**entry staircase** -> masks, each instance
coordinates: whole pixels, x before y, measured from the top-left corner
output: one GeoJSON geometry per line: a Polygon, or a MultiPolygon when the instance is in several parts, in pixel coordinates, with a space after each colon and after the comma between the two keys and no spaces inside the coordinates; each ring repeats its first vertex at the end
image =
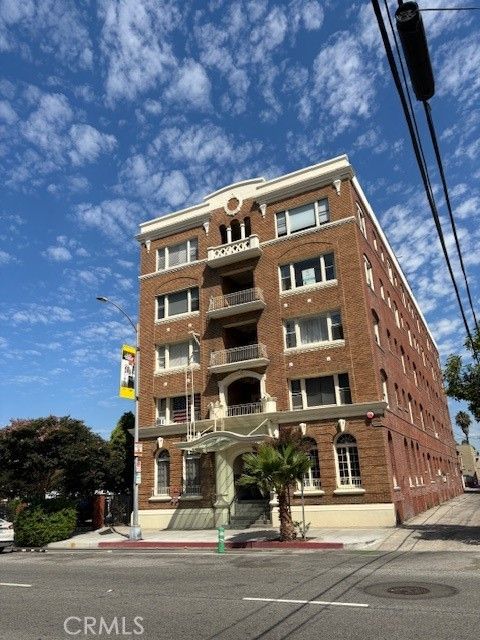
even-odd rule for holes
{"type": "Polygon", "coordinates": [[[229,529],[247,529],[251,527],[270,527],[271,525],[269,510],[269,505],[268,501],[262,500],[256,500],[246,501],[243,500],[239,501],[235,501],[234,507],[235,505],[234,513],[230,517],[229,529]]]}

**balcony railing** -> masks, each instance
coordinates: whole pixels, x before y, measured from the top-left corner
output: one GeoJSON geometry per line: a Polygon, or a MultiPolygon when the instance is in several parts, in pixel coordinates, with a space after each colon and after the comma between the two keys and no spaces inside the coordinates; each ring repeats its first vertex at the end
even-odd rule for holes
{"type": "Polygon", "coordinates": [[[241,239],[230,243],[208,248],[207,257],[207,264],[214,267],[232,263],[252,258],[261,255],[262,251],[258,236],[252,234],[250,237],[241,239]]]}
{"type": "Polygon", "coordinates": [[[305,477],[304,480],[304,490],[320,489],[321,487],[321,482],[320,478],[313,478],[305,477]]]}
{"type": "Polygon", "coordinates": [[[210,302],[208,311],[211,312],[233,306],[257,302],[264,302],[263,293],[261,289],[256,287],[220,296],[210,298],[210,302]]]}
{"type": "Polygon", "coordinates": [[[201,485],[197,484],[184,483],[183,486],[182,496],[196,495],[195,496],[201,495],[201,485]]]}
{"type": "Polygon", "coordinates": [[[235,363],[242,363],[246,361],[251,361],[260,360],[259,365],[267,364],[268,362],[266,346],[262,344],[254,344],[218,351],[212,352],[210,356],[210,368],[223,367],[234,368],[235,363]]]}
{"type": "Polygon", "coordinates": [[[236,416],[240,416],[261,413],[263,412],[263,402],[253,402],[237,405],[232,405],[227,407],[227,417],[236,416]]]}

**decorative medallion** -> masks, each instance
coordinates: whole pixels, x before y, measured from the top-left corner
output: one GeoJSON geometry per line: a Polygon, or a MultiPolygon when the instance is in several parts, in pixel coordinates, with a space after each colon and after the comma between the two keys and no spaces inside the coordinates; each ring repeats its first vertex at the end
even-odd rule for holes
{"type": "Polygon", "coordinates": [[[238,197],[232,195],[224,207],[224,209],[227,215],[232,216],[233,216],[239,212],[242,205],[242,201],[237,198],[238,197]]]}

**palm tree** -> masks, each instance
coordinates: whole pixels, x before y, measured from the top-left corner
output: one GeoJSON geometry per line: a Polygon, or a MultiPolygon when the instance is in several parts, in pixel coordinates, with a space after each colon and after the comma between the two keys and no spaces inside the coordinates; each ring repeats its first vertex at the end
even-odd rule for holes
{"type": "Polygon", "coordinates": [[[310,458],[303,449],[299,439],[286,437],[262,443],[255,452],[244,454],[244,472],[239,481],[242,485],[257,485],[265,496],[272,491],[276,492],[278,499],[280,527],[280,541],[294,540],[296,534],[291,515],[290,504],[290,487],[296,482],[301,480],[308,471],[311,465],[310,458]]]}
{"type": "Polygon", "coordinates": [[[457,425],[461,429],[465,436],[467,444],[469,444],[469,430],[471,423],[471,419],[469,414],[463,411],[457,413],[455,420],[457,425]]]}

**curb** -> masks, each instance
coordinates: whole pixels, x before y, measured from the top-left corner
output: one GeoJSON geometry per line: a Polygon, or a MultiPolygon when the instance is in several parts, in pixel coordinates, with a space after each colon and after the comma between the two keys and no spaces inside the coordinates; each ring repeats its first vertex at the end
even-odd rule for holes
{"type": "MultiPolygon", "coordinates": [[[[279,550],[284,549],[310,550],[331,549],[344,549],[345,544],[338,542],[314,542],[292,541],[288,542],[272,541],[261,541],[252,540],[248,541],[225,541],[225,549],[275,549],[279,550]]],[[[177,542],[147,541],[115,542],[98,542],[98,549],[171,549],[200,548],[217,549],[217,542],[177,542]]]]}

